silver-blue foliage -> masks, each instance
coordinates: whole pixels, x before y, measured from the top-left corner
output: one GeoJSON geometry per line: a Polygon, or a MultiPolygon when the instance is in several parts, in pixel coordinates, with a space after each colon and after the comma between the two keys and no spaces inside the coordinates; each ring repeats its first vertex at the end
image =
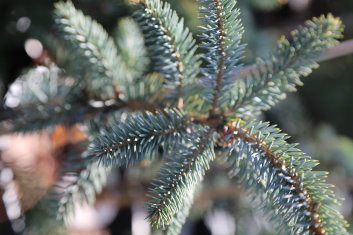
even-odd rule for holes
{"type": "Polygon", "coordinates": [[[164,228],[174,222],[171,219],[179,219],[174,217],[181,212],[181,219],[183,219],[184,209],[183,207],[191,203],[187,200],[192,200],[192,196],[197,186],[202,180],[206,170],[208,170],[210,166],[210,162],[215,158],[213,142],[212,130],[206,130],[200,127],[194,127],[194,129],[190,135],[186,137],[182,144],[176,146],[168,158],[166,163],[162,167],[161,171],[157,174],[157,178],[153,181],[149,196],[151,200],[147,205],[148,213],[149,213],[148,217],[152,226],[156,228],[164,228]]]}
{"type": "Polygon", "coordinates": [[[306,22],[305,26],[298,27],[300,28],[292,32],[292,42],[283,37],[278,41],[277,46],[269,58],[269,60],[258,59],[258,61],[250,70],[248,75],[243,79],[238,79],[232,92],[228,94],[232,97],[234,103],[233,109],[240,117],[251,117],[263,110],[268,110],[278,102],[286,97],[286,93],[295,91],[297,86],[302,84],[300,77],[307,76],[319,65],[314,61],[322,54],[325,49],[338,43],[337,39],[341,38],[343,29],[340,19],[334,17],[329,14],[326,16],[322,16],[306,22]]]}
{"type": "Polygon", "coordinates": [[[117,48],[113,40],[103,28],[101,25],[75,8],[71,1],[65,2],[67,3],[61,2],[56,3],[55,20],[57,26],[76,57],[84,64],[80,65],[80,69],[75,76],[86,81],[89,90],[95,95],[105,99],[115,97],[120,89],[124,90],[124,85],[126,85],[130,82],[131,76],[129,76],[128,71],[124,69],[122,58],[118,54],[117,48]]]}
{"type": "Polygon", "coordinates": [[[53,64],[48,67],[44,66],[39,66],[29,71],[18,79],[15,84],[11,85],[15,88],[17,86],[23,87],[20,93],[9,92],[6,98],[7,102],[18,102],[18,106],[20,113],[12,120],[14,124],[13,131],[24,132],[31,132],[46,128],[54,127],[57,124],[64,124],[69,125],[77,122],[83,119],[84,114],[88,111],[89,107],[75,107],[75,103],[82,102],[82,97],[80,97],[81,87],[73,81],[73,79],[63,77],[63,71],[53,64]]]}
{"type": "Polygon", "coordinates": [[[324,230],[324,234],[348,234],[345,228],[347,224],[343,217],[336,211],[331,209],[329,205],[338,204],[335,194],[330,185],[325,183],[327,172],[311,171],[318,163],[295,147],[297,144],[288,144],[285,140],[289,138],[277,128],[266,123],[260,122],[254,122],[239,124],[242,122],[238,121],[226,131],[225,137],[229,145],[229,153],[227,159],[230,166],[230,175],[237,176],[240,182],[257,198],[260,203],[259,207],[264,209],[273,215],[271,220],[280,221],[279,228],[281,232],[285,233],[289,230],[291,234],[321,234],[324,230]]]}
{"type": "Polygon", "coordinates": [[[200,38],[201,42],[200,46],[205,52],[202,56],[202,58],[205,62],[205,66],[201,68],[203,76],[201,83],[205,90],[202,94],[204,95],[204,101],[209,105],[213,105],[212,110],[216,107],[225,108],[229,108],[230,104],[230,100],[226,96],[234,83],[234,78],[239,72],[241,67],[239,64],[243,54],[244,46],[241,41],[244,30],[239,17],[239,10],[235,8],[236,4],[236,0],[198,0],[200,7],[200,16],[205,25],[200,27],[200,38]]]}
{"type": "Polygon", "coordinates": [[[100,161],[107,166],[111,165],[118,166],[128,166],[128,165],[146,158],[150,159],[154,159],[158,152],[159,147],[163,145],[165,151],[167,151],[182,140],[187,131],[188,125],[189,125],[188,120],[183,112],[176,109],[167,109],[160,111],[139,113],[130,118],[124,123],[117,124],[102,132],[100,136],[93,141],[88,150],[88,155],[100,161]]]}
{"type": "Polygon", "coordinates": [[[154,70],[162,74],[167,81],[166,86],[170,88],[175,88],[179,85],[179,89],[176,95],[177,95],[180,100],[184,95],[182,90],[185,85],[195,82],[195,79],[199,72],[199,58],[197,54],[195,54],[197,48],[194,40],[188,28],[184,27],[184,20],[179,18],[175,11],[171,9],[170,5],[166,2],[158,0],[145,0],[137,6],[138,10],[133,15],[136,20],[139,24],[143,32],[148,49],[154,66],[154,70]]]}

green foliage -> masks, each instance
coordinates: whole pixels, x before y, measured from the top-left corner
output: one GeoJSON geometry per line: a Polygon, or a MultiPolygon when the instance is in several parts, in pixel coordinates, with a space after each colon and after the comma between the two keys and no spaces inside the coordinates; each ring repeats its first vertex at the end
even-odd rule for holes
{"type": "Polygon", "coordinates": [[[184,195],[184,199],[181,203],[183,204],[180,207],[179,211],[175,214],[170,223],[165,230],[164,230],[166,234],[173,235],[177,235],[181,233],[182,229],[183,226],[186,221],[190,211],[193,202],[195,191],[196,190],[192,189],[188,191],[186,195],[184,195]]]}
{"type": "Polygon", "coordinates": [[[193,134],[188,137],[186,143],[176,146],[173,154],[164,165],[153,183],[153,188],[150,189],[150,196],[152,199],[148,204],[149,219],[152,226],[156,228],[164,227],[169,225],[176,214],[181,213],[182,219],[183,219],[184,210],[183,206],[192,204],[186,200],[192,200],[192,196],[190,196],[203,178],[205,171],[209,169],[210,163],[215,157],[213,150],[212,131],[203,130],[196,126],[196,130],[191,130],[193,134]]]}
{"type": "Polygon", "coordinates": [[[208,106],[212,105],[213,112],[217,106],[228,108],[226,107],[229,106],[229,101],[224,95],[228,94],[234,83],[234,77],[237,70],[239,73],[239,67],[236,67],[240,60],[245,46],[241,44],[242,35],[244,31],[239,18],[239,10],[235,8],[236,1],[230,0],[222,0],[218,1],[208,0],[199,0],[200,7],[201,19],[207,24],[201,27],[201,32],[200,36],[201,42],[201,47],[206,53],[202,55],[206,65],[202,69],[203,76],[201,83],[204,88],[204,101],[208,106]]]}
{"type": "Polygon", "coordinates": [[[150,201],[147,206],[149,221],[154,228],[161,228],[168,234],[178,234],[189,212],[197,185],[201,182],[212,161],[218,156],[226,159],[232,175],[237,175],[241,183],[257,195],[262,207],[279,223],[279,229],[288,234],[346,234],[346,223],[339,213],[331,207],[336,201],[334,193],[325,182],[326,172],[311,171],[318,163],[285,141],[287,136],[271,125],[253,120],[256,115],[272,106],[301,83],[300,77],[308,75],[317,65],[315,59],[327,48],[336,44],[342,30],[341,21],[330,15],[314,19],[292,33],[292,42],[284,38],[279,41],[270,59],[253,65],[248,73],[239,66],[244,46],[241,42],[243,29],[238,18],[239,11],[235,9],[236,0],[200,0],[200,15],[205,24],[201,29],[200,44],[202,55],[196,54],[197,45],[184,23],[170,7],[169,3],[158,0],[146,0],[132,6],[134,23],[130,18],[119,22],[114,42],[99,24],[76,9],[71,2],[60,2],[56,4],[56,23],[73,53],[79,60],[77,64],[78,73],[72,74],[74,97],[86,97],[85,103],[71,98],[71,90],[66,89],[65,76],[57,82],[55,92],[51,93],[51,82],[56,80],[49,76],[39,86],[42,93],[34,91],[30,82],[25,84],[24,89],[36,102],[56,110],[51,100],[43,97],[61,98],[70,104],[71,111],[55,113],[41,110],[34,114],[24,109],[28,116],[24,121],[30,127],[16,126],[18,130],[37,130],[49,125],[40,125],[30,120],[47,120],[51,124],[80,122],[94,132],[83,145],[88,147],[74,158],[66,158],[60,180],[47,196],[59,218],[67,220],[73,212],[75,202],[94,202],[96,193],[102,189],[108,172],[114,167],[127,166],[146,160],[155,160],[159,157],[164,163],[150,189],[150,201]],[[140,28],[145,40],[141,39],[136,23],[140,28]],[[200,56],[204,60],[201,67],[199,60],[200,56]],[[78,119],[70,114],[80,114],[78,119]]]}
{"type": "Polygon", "coordinates": [[[128,82],[130,82],[129,75],[124,69],[123,64],[113,40],[107,33],[100,24],[90,18],[91,17],[84,16],[82,12],[75,9],[74,5],[69,1],[65,3],[61,2],[56,3],[55,20],[57,25],[68,45],[75,54],[75,57],[81,61],[84,65],[78,66],[76,77],[80,79],[85,79],[89,90],[99,97],[105,99],[115,97],[115,93],[120,89],[124,89],[128,82]],[[119,88],[115,87],[119,85],[119,88]]]}
{"type": "Polygon", "coordinates": [[[315,61],[323,50],[338,43],[337,39],[342,37],[342,22],[338,19],[330,15],[315,18],[311,21],[307,21],[304,27],[299,27],[299,29],[292,32],[292,42],[283,37],[279,40],[276,47],[269,60],[265,60],[259,59],[255,66],[250,69],[250,75],[239,81],[236,87],[231,94],[234,100],[234,109],[239,116],[244,117],[248,117],[258,113],[263,110],[267,110],[276,104],[279,100],[284,99],[287,92],[295,91],[297,85],[302,85],[300,77],[309,75],[313,69],[319,67],[315,61]]]}
{"type": "Polygon", "coordinates": [[[155,113],[148,112],[136,114],[127,121],[114,126],[102,132],[102,133],[89,147],[89,156],[99,159],[106,166],[112,165],[117,166],[127,166],[141,160],[146,158],[153,159],[158,152],[158,148],[162,145],[166,152],[176,144],[181,141],[187,130],[188,123],[184,113],[178,110],[172,109],[168,110],[158,111],[155,113]]]}
{"type": "MultiPolygon", "coordinates": [[[[71,220],[75,215],[75,210],[77,206],[82,206],[86,204],[92,205],[96,199],[96,194],[101,192],[106,182],[108,176],[112,169],[112,166],[105,166],[96,161],[92,160],[87,153],[83,152],[83,150],[87,149],[87,142],[80,142],[68,150],[65,156],[65,160],[62,164],[57,181],[42,201],[49,208],[47,213],[49,218],[54,218],[59,221],[69,224],[71,220]]],[[[101,126],[97,126],[95,122],[91,121],[87,126],[90,140],[98,137],[101,126]]]]}
{"type": "Polygon", "coordinates": [[[49,205],[53,205],[51,213],[55,213],[58,220],[64,220],[67,225],[75,214],[76,203],[83,205],[86,203],[93,204],[96,198],[96,194],[101,192],[104,184],[105,185],[107,176],[110,171],[110,167],[105,167],[96,162],[93,162],[88,159],[80,159],[86,164],[81,164],[80,168],[74,170],[67,167],[59,180],[48,194],[49,205]]]}
{"type": "Polygon", "coordinates": [[[325,183],[327,172],[313,171],[311,170],[319,163],[295,148],[296,144],[289,144],[286,142],[287,136],[281,133],[279,129],[262,122],[242,124],[238,121],[234,126],[232,131],[228,131],[226,138],[229,140],[230,149],[228,160],[231,166],[231,176],[238,175],[241,183],[253,191],[260,199],[261,207],[273,214],[272,218],[283,222],[280,228],[282,232],[289,231],[293,234],[304,234],[309,231],[314,232],[326,231],[329,234],[348,234],[344,227],[346,227],[346,222],[340,214],[336,211],[331,209],[326,205],[336,204],[337,200],[331,186],[325,183]]]}
{"type": "Polygon", "coordinates": [[[195,55],[196,49],[195,43],[190,32],[184,25],[184,21],[178,17],[175,11],[170,8],[170,5],[159,0],[146,0],[137,6],[137,9],[134,14],[134,17],[142,29],[149,52],[152,59],[154,70],[162,74],[168,82],[166,85],[171,88],[179,87],[176,96],[177,94],[179,100],[184,96],[182,87],[195,81],[195,77],[199,72],[199,59],[197,55],[195,55]]]}
{"type": "Polygon", "coordinates": [[[18,100],[21,114],[14,120],[14,131],[29,132],[45,128],[52,127],[58,123],[70,125],[82,119],[86,108],[84,107],[79,107],[75,110],[72,104],[82,102],[82,98],[79,96],[81,89],[71,78],[62,79],[62,71],[54,65],[48,67],[40,66],[30,70],[17,81],[17,84],[22,86],[22,90],[21,94],[10,94],[7,96],[7,100],[18,100]]]}
{"type": "Polygon", "coordinates": [[[106,184],[107,178],[113,167],[106,167],[88,158],[86,154],[82,154],[82,149],[88,148],[85,143],[78,143],[75,147],[70,149],[66,154],[66,158],[61,167],[58,178],[54,186],[52,186],[46,196],[37,204],[35,208],[31,209],[27,217],[29,217],[28,226],[28,231],[32,234],[39,234],[44,235],[55,231],[55,234],[67,234],[66,228],[63,224],[69,224],[74,217],[76,208],[80,206],[93,205],[96,199],[96,195],[102,191],[103,187],[106,184]]]}

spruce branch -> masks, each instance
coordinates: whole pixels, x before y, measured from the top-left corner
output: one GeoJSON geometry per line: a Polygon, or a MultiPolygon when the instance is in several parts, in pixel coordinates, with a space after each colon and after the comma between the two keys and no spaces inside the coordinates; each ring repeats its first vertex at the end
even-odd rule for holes
{"type": "Polygon", "coordinates": [[[187,138],[187,142],[175,147],[174,151],[172,151],[170,159],[165,163],[154,182],[149,195],[152,200],[148,203],[147,208],[149,213],[148,218],[151,224],[155,228],[164,228],[172,223],[174,216],[179,214],[183,217],[184,212],[182,207],[191,203],[186,201],[194,199],[192,196],[198,183],[202,181],[205,171],[209,169],[210,163],[215,157],[213,146],[212,135],[214,131],[212,129],[204,130],[198,127],[199,130],[193,130],[191,134],[187,138]]]}
{"type": "Polygon", "coordinates": [[[171,221],[171,222],[164,231],[166,235],[177,235],[181,234],[182,228],[186,221],[193,203],[194,199],[195,190],[190,190],[186,196],[185,194],[185,196],[179,211],[175,214],[171,221]]]}
{"type": "MultiPolygon", "coordinates": [[[[323,62],[349,55],[353,53],[353,38],[348,40],[344,41],[339,44],[332,46],[328,47],[327,49],[323,51],[321,55],[313,59],[316,62],[323,62]]],[[[187,87],[185,93],[189,94],[185,102],[185,107],[188,111],[193,112],[198,111],[202,113],[208,112],[207,111],[205,106],[204,101],[199,98],[201,93],[203,92],[202,87],[199,83],[187,87]]],[[[233,73],[232,78],[234,80],[240,80],[242,79],[247,80],[251,80],[248,78],[255,74],[266,73],[270,72],[266,72],[267,64],[271,64],[270,60],[266,60],[264,63],[258,64],[254,64],[242,67],[239,73],[237,72],[233,73]]],[[[224,94],[224,96],[229,98],[229,96],[224,94]]],[[[230,99],[234,99],[234,97],[230,97],[230,99]]],[[[244,82],[239,82],[242,84],[244,82]]],[[[241,87],[241,85],[238,86],[241,87]]]]}
{"type": "Polygon", "coordinates": [[[244,123],[239,120],[224,128],[224,132],[222,136],[224,141],[224,146],[229,148],[228,161],[231,166],[230,174],[233,176],[237,175],[246,188],[250,189],[259,196],[263,208],[272,214],[273,219],[281,222],[279,229],[286,231],[291,231],[292,234],[348,234],[346,229],[347,223],[338,211],[331,208],[332,204],[337,204],[337,200],[331,186],[325,183],[327,172],[311,171],[318,163],[302,152],[295,147],[296,145],[287,143],[288,136],[281,133],[279,129],[262,122],[244,123]]]}
{"type": "Polygon", "coordinates": [[[279,100],[284,99],[287,92],[295,91],[297,85],[302,85],[300,77],[309,75],[313,69],[318,67],[316,60],[326,49],[338,43],[337,39],[342,36],[342,24],[340,20],[330,15],[318,17],[306,22],[305,26],[299,28],[299,29],[292,32],[292,43],[283,37],[278,41],[276,49],[271,56],[269,61],[259,59],[256,65],[256,69],[251,70],[251,75],[247,76],[242,80],[236,80],[235,89],[227,94],[234,99],[233,109],[240,117],[248,117],[258,113],[262,110],[266,110],[276,104],[279,100]]]}
{"type": "Polygon", "coordinates": [[[206,63],[206,66],[201,69],[204,77],[201,81],[202,85],[204,86],[205,102],[210,103],[210,112],[213,116],[216,112],[216,109],[220,106],[227,106],[227,101],[223,95],[231,89],[232,80],[232,76],[234,76],[234,69],[240,70],[236,66],[241,58],[244,47],[240,42],[243,34],[243,27],[239,18],[239,10],[235,9],[236,1],[234,0],[199,0],[200,7],[201,19],[207,24],[201,27],[201,33],[200,37],[201,41],[201,48],[205,49],[206,53],[202,55],[202,57],[206,63]]]}
{"type": "Polygon", "coordinates": [[[81,86],[73,78],[63,76],[63,71],[55,65],[50,65],[49,67],[39,66],[30,70],[16,81],[15,87],[21,86],[21,90],[20,94],[16,94],[10,91],[7,95],[7,100],[19,101],[19,107],[11,109],[4,109],[0,116],[0,121],[6,121],[10,123],[9,127],[14,127],[1,130],[5,133],[16,132],[26,133],[36,131],[53,127],[59,124],[70,126],[77,123],[83,123],[84,121],[93,119],[98,116],[105,115],[121,110],[126,109],[130,110],[131,112],[145,110],[154,111],[162,107],[160,91],[161,91],[163,79],[158,74],[149,74],[143,79],[132,86],[127,87],[125,95],[130,101],[121,101],[111,100],[101,101],[87,100],[82,96],[83,90],[81,86]]]}
{"type": "MultiPolygon", "coordinates": [[[[323,62],[342,57],[349,55],[353,53],[353,39],[349,39],[344,41],[343,41],[336,45],[330,47],[325,50],[319,57],[315,58],[315,62],[323,62]]],[[[254,65],[249,65],[244,67],[241,71],[240,76],[233,79],[243,79],[249,76],[251,76],[252,73],[257,74],[261,71],[265,71],[267,67],[263,66],[257,66],[257,64],[252,64],[254,65]]],[[[266,63],[270,63],[270,61],[266,61],[266,63]]]]}
{"type": "Polygon", "coordinates": [[[19,132],[24,133],[42,130],[53,127],[60,124],[68,126],[78,123],[83,123],[88,120],[91,120],[97,117],[115,113],[120,110],[128,110],[131,112],[148,111],[153,112],[161,108],[161,106],[141,101],[142,97],[137,95],[146,95],[142,93],[140,94],[134,93],[136,100],[132,100],[128,102],[116,102],[112,100],[109,100],[105,102],[98,101],[78,103],[66,105],[39,104],[35,104],[19,109],[11,110],[13,109],[6,110],[7,115],[0,118],[5,127],[0,130],[1,135],[13,132],[19,132]],[[8,121],[12,125],[6,125],[8,121]]]}
{"type": "Polygon", "coordinates": [[[138,4],[138,8],[133,15],[140,26],[144,34],[146,43],[154,65],[154,70],[162,74],[168,82],[167,87],[173,88],[177,87],[177,100],[179,108],[183,108],[183,87],[187,84],[194,82],[195,78],[199,72],[199,59],[195,52],[197,47],[188,28],[185,27],[183,20],[179,18],[176,12],[170,8],[170,6],[167,2],[163,2],[159,0],[145,0],[138,4]]]}
{"type": "Polygon", "coordinates": [[[107,166],[111,165],[120,166],[126,166],[140,160],[145,158],[147,155],[151,160],[156,156],[159,147],[163,145],[165,151],[167,151],[175,144],[181,141],[188,130],[188,119],[182,111],[175,109],[167,109],[162,111],[138,113],[125,122],[115,125],[110,128],[103,131],[101,135],[94,140],[89,147],[88,155],[101,161],[107,166]]]}
{"type": "Polygon", "coordinates": [[[106,183],[107,177],[112,168],[109,166],[103,166],[97,162],[82,158],[80,159],[80,163],[72,161],[68,161],[60,178],[50,190],[45,198],[50,206],[53,214],[51,216],[55,217],[58,220],[62,221],[66,224],[69,224],[75,214],[75,211],[77,204],[83,205],[87,203],[91,205],[96,201],[96,194],[100,193],[106,183]],[[74,165],[77,167],[68,166],[69,163],[74,165]]]}
{"type": "Polygon", "coordinates": [[[83,74],[88,87],[93,94],[94,95],[104,99],[115,97],[118,89],[124,90],[125,86],[130,82],[130,77],[128,71],[124,69],[123,62],[119,55],[115,44],[101,25],[89,17],[84,15],[80,10],[76,10],[71,1],[59,2],[55,4],[55,21],[57,26],[61,32],[63,37],[67,42],[72,51],[78,59],[84,63],[80,65],[79,72],[74,76],[81,79],[83,74]]]}
{"type": "Polygon", "coordinates": [[[43,104],[36,102],[30,103],[15,109],[4,109],[0,116],[0,134],[8,134],[14,132],[19,132],[24,133],[37,131],[54,127],[54,126],[59,124],[69,126],[78,123],[83,123],[86,121],[107,115],[113,114],[121,110],[127,110],[130,112],[137,112],[146,111],[154,112],[157,110],[162,109],[164,105],[159,102],[160,97],[155,93],[149,93],[151,92],[155,92],[160,83],[159,76],[151,75],[149,81],[137,83],[136,87],[129,87],[126,94],[131,100],[127,102],[122,101],[118,102],[114,100],[100,101],[83,101],[71,103],[62,103],[63,99],[52,100],[48,103],[43,104]],[[145,102],[146,97],[151,97],[149,102],[145,102]]]}
{"type": "MultiPolygon", "coordinates": [[[[61,163],[61,170],[57,181],[54,186],[52,186],[44,200],[51,209],[51,217],[63,222],[68,225],[74,216],[77,205],[82,205],[86,204],[93,205],[96,199],[96,194],[100,193],[105,185],[107,180],[107,177],[112,170],[114,166],[106,166],[99,163],[85,152],[88,145],[88,141],[84,141],[68,147],[66,153],[64,160],[61,163]]],[[[104,122],[94,119],[86,123],[88,136],[88,140],[96,139],[102,129],[111,127],[111,121],[104,122]]],[[[116,121],[123,121],[127,118],[129,113],[127,111],[119,110],[112,119],[116,121]]]]}
{"type": "Polygon", "coordinates": [[[31,69],[25,74],[20,77],[13,86],[16,87],[20,86],[21,88],[19,93],[13,93],[11,88],[6,99],[10,102],[17,99],[19,103],[18,111],[20,113],[14,112],[4,120],[10,119],[14,125],[12,131],[19,132],[30,132],[40,130],[48,127],[52,127],[57,124],[72,124],[83,117],[85,108],[80,107],[73,111],[73,107],[77,103],[83,103],[81,96],[80,98],[81,88],[70,78],[62,77],[62,71],[55,65],[50,65],[49,67],[41,66],[31,69]]]}
{"type": "Polygon", "coordinates": [[[14,132],[17,133],[29,133],[46,129],[51,128],[59,124],[70,126],[76,123],[80,120],[84,119],[86,110],[85,108],[79,107],[74,111],[71,106],[66,106],[71,108],[66,109],[65,106],[60,105],[52,106],[47,106],[39,105],[37,109],[23,109],[20,111],[25,111],[22,114],[17,116],[18,118],[11,121],[13,128],[3,132],[6,133],[14,132]]]}

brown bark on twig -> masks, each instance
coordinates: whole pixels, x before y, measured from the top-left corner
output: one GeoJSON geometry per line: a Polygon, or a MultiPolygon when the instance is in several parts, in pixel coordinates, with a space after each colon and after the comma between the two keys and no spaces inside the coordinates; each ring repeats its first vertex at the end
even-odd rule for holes
{"type": "MultiPolygon", "coordinates": [[[[344,41],[341,43],[328,49],[316,60],[314,61],[318,62],[322,62],[337,58],[348,55],[353,53],[353,39],[349,39],[349,40],[344,41]]],[[[249,65],[243,68],[238,79],[242,79],[246,77],[246,76],[250,76],[252,73],[256,72],[255,70],[257,69],[255,64],[251,65],[249,65]]],[[[265,66],[262,66],[261,69],[266,69],[265,66]]]]}

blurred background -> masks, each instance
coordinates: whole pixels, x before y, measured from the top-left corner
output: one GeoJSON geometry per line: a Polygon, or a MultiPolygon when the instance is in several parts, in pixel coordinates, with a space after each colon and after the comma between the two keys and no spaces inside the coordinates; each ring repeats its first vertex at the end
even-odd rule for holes
{"type": "MultiPolygon", "coordinates": [[[[149,227],[145,220],[146,214],[143,209],[144,189],[152,175],[153,170],[142,165],[128,170],[120,169],[112,173],[108,180],[108,184],[98,199],[95,207],[81,206],[78,210],[71,227],[66,230],[54,221],[45,221],[46,205],[37,204],[48,189],[56,180],[61,157],[66,154],[72,145],[85,138],[85,133],[78,125],[71,128],[58,126],[49,131],[24,135],[11,135],[0,132],[0,234],[16,234],[24,232],[28,234],[151,234],[149,227]]],[[[297,93],[289,95],[287,99],[265,114],[264,119],[277,124],[292,137],[290,141],[300,143],[300,148],[321,162],[317,169],[330,171],[328,181],[335,185],[338,196],[345,198],[339,209],[349,222],[353,222],[353,54],[320,63],[321,67],[304,80],[305,86],[299,88],[297,93]]],[[[52,13],[54,1],[44,0],[0,0],[0,102],[4,105],[4,98],[9,89],[21,89],[11,85],[18,76],[29,68],[41,63],[43,57],[49,56],[56,59],[60,67],[60,43],[53,25],[52,13]]],[[[342,19],[345,25],[345,40],[353,38],[353,0],[238,0],[238,5],[241,10],[245,31],[244,42],[249,45],[243,63],[251,64],[258,55],[266,57],[281,34],[286,35],[307,19],[330,12],[342,19]]],[[[207,176],[189,219],[184,227],[183,234],[211,234],[216,235],[241,234],[277,234],[259,211],[252,207],[246,193],[234,181],[229,181],[222,169],[215,167],[207,176]]],[[[113,32],[119,18],[131,14],[124,0],[73,0],[76,7],[102,24],[108,32],[113,32]]],[[[198,22],[197,15],[197,6],[194,0],[168,0],[181,16],[185,17],[186,23],[196,35],[198,22]]],[[[16,106],[16,101],[9,104],[16,106]]]]}

